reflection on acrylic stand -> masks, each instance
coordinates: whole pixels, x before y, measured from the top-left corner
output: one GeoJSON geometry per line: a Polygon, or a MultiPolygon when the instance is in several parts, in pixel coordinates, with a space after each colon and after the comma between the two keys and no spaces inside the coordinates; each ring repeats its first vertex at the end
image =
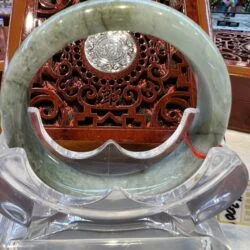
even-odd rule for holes
{"type": "Polygon", "coordinates": [[[212,218],[225,209],[243,193],[248,181],[248,173],[246,167],[235,153],[225,147],[213,146],[220,144],[225,132],[230,111],[231,98],[230,83],[226,67],[219,52],[203,31],[186,17],[175,11],[162,5],[149,1],[139,0],[135,2],[129,1],[93,1],[72,7],[54,16],[38,29],[21,45],[5,75],[2,93],[2,121],[4,132],[1,138],[0,167],[0,210],[1,214],[0,229],[0,238],[3,249],[120,249],[152,249],[153,245],[159,249],[194,249],[205,250],[210,249],[229,250],[218,225],[212,218]],[[32,108],[27,111],[27,98],[31,80],[37,70],[55,51],[47,51],[48,44],[55,43],[55,50],[72,40],[81,38],[86,31],[88,35],[103,31],[103,22],[106,30],[126,30],[128,26],[133,32],[136,28],[145,33],[150,33],[168,41],[185,53],[197,75],[198,102],[197,109],[186,109],[179,126],[172,136],[158,147],[147,151],[140,152],[128,151],[111,139],[93,151],[79,153],[64,149],[51,139],[43,127],[38,110],[32,108]],[[77,20],[79,13],[88,16],[88,30],[83,32],[83,24],[77,20]],[[110,19],[109,13],[120,17],[119,22],[110,19]],[[168,29],[163,29],[169,21],[180,25],[173,25],[168,29]],[[20,92],[13,92],[13,87],[18,85],[20,92]],[[145,25],[143,21],[151,20],[151,25],[145,25]],[[50,37],[56,40],[43,39],[45,34],[50,37]],[[96,15],[91,15],[94,8],[96,15]],[[48,52],[45,56],[41,51],[48,52]],[[133,18],[127,19],[130,14],[133,18]]]}
{"type": "MultiPolygon", "coordinates": [[[[52,249],[69,249],[72,245],[71,238],[78,239],[73,242],[74,249],[81,249],[83,245],[92,249],[125,249],[128,245],[135,249],[151,249],[152,245],[156,245],[160,249],[208,249],[208,246],[212,246],[216,249],[229,249],[224,242],[223,236],[217,223],[214,219],[209,219],[225,209],[239,196],[244,189],[248,179],[247,170],[236,154],[225,147],[217,147],[210,150],[201,168],[204,172],[203,177],[190,189],[186,183],[179,187],[157,197],[134,196],[117,187],[110,188],[103,196],[82,199],[78,197],[62,194],[52,189],[37,178],[29,164],[24,150],[20,148],[9,148],[5,145],[3,135],[1,141],[1,154],[0,158],[1,170],[0,174],[1,206],[1,215],[0,229],[8,228],[7,232],[1,235],[1,242],[7,244],[10,249],[43,249],[44,245],[52,249]],[[169,200],[168,204],[163,205],[160,200],[164,198],[169,200]],[[108,206],[115,201],[119,201],[116,207],[108,206]],[[57,241],[63,237],[64,241],[57,241]]],[[[29,111],[33,121],[39,122],[36,128],[41,126],[39,112],[33,108],[29,111]]],[[[40,135],[45,141],[48,136],[44,128],[40,127],[40,135]]],[[[57,147],[56,143],[50,140],[51,147],[57,147]]],[[[66,148],[64,154],[70,156],[66,148]]],[[[196,172],[194,179],[199,177],[196,172]]]]}

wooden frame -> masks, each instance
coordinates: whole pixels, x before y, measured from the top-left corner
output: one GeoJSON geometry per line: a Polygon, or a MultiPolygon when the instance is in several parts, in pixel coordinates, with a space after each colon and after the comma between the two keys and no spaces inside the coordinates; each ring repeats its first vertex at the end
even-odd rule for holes
{"type": "MultiPolygon", "coordinates": [[[[12,15],[16,18],[11,18],[8,38],[7,49],[7,53],[6,60],[5,64],[8,65],[8,63],[19,46],[22,40],[22,34],[26,16],[27,16],[26,9],[28,2],[30,5],[31,0],[14,0],[13,5],[13,10],[12,15]]],[[[195,8],[195,5],[197,5],[197,9],[198,15],[197,20],[200,26],[211,36],[213,36],[213,33],[211,23],[210,15],[209,0],[198,0],[196,1],[190,1],[186,6],[187,9],[192,12],[192,8],[195,8]]],[[[230,64],[230,62],[227,62],[230,74],[238,76],[243,76],[250,77],[250,69],[244,66],[235,64],[230,64]]],[[[32,7],[29,7],[28,12],[29,18],[32,19],[32,7]]],[[[3,64],[2,66],[0,62],[0,71],[2,67],[3,69],[3,64]]],[[[32,1],[36,3],[36,0],[32,1]]]]}
{"type": "MultiPolygon", "coordinates": [[[[11,18],[8,38],[7,49],[7,54],[6,58],[5,65],[8,65],[9,60],[11,59],[17,49],[20,45],[22,38],[23,28],[28,14],[31,22],[35,20],[32,20],[32,5],[30,5],[28,10],[26,10],[27,6],[32,2],[36,2],[36,0],[33,1],[29,0],[14,0],[13,7],[12,16],[16,18],[11,18]]],[[[189,1],[189,3],[186,3],[186,9],[193,13],[192,9],[194,9],[196,4],[198,15],[197,20],[201,27],[211,36],[213,35],[211,24],[210,14],[209,1],[207,0],[204,1],[199,0],[195,1],[189,1]]],[[[250,68],[241,65],[233,64],[227,62],[229,71],[230,74],[238,76],[243,76],[250,77],[250,68]]],[[[4,66],[0,64],[0,69],[4,66]]]]}
{"type": "Polygon", "coordinates": [[[11,17],[9,29],[7,46],[5,62],[5,66],[7,66],[9,62],[20,45],[21,41],[22,34],[22,30],[24,25],[25,17],[26,13],[25,12],[28,1],[27,0],[23,0],[19,1],[14,0],[13,2],[12,13],[12,17],[11,17]]]}
{"type": "MultiPolygon", "coordinates": [[[[25,25],[25,21],[27,21],[27,15],[30,20],[28,22],[34,22],[34,18],[32,13],[34,10],[35,3],[37,3],[37,0],[14,0],[13,3],[12,17],[10,22],[10,26],[8,38],[6,64],[7,65],[18,48],[22,40],[23,28],[25,25]]],[[[197,15],[198,12],[197,20],[199,24],[205,31],[211,35],[212,33],[211,25],[210,20],[210,11],[208,5],[206,1],[196,0],[192,0],[185,4],[186,11],[193,14],[190,15],[197,15]],[[198,8],[195,12],[194,8],[198,8]]]]}
{"type": "MultiPolygon", "coordinates": [[[[38,0],[14,0],[13,8],[13,12],[10,25],[10,30],[8,40],[8,52],[6,58],[6,64],[7,66],[15,52],[19,47],[21,42],[32,30],[35,26],[36,18],[35,14],[37,12],[38,0]]],[[[86,131],[82,131],[76,128],[70,128],[71,131],[64,130],[61,128],[47,128],[47,132],[63,146],[69,148],[73,150],[92,149],[97,146],[97,142],[92,142],[92,144],[88,146],[88,142],[76,138],[85,138],[90,132],[86,131]],[[68,138],[61,140],[62,130],[63,132],[63,138],[68,138]],[[74,135],[72,138],[72,133],[68,133],[72,131],[74,135]]],[[[208,6],[206,1],[194,0],[189,1],[185,1],[184,8],[187,15],[200,25],[209,35],[212,35],[211,23],[209,18],[210,14],[208,6]]],[[[164,138],[165,134],[161,131],[157,131],[157,136],[151,138],[151,141],[147,140],[148,144],[147,147],[151,147],[154,146],[156,138],[164,138]]],[[[135,140],[140,144],[143,144],[140,141],[143,136],[143,131],[138,131],[134,136],[139,140],[135,140]]],[[[103,134],[106,141],[106,132],[101,134],[103,134]]],[[[113,132],[112,129],[109,129],[109,133],[113,132]]],[[[134,147],[129,143],[129,148],[134,147]]],[[[94,129],[93,129],[92,134],[95,134],[94,129]]],[[[128,135],[128,131],[123,131],[127,132],[128,135]]]]}
{"type": "Polygon", "coordinates": [[[7,45],[7,40],[8,28],[4,27],[1,27],[0,30],[0,40],[1,44],[0,59],[0,72],[3,72],[4,68],[4,63],[6,51],[7,45]]]}

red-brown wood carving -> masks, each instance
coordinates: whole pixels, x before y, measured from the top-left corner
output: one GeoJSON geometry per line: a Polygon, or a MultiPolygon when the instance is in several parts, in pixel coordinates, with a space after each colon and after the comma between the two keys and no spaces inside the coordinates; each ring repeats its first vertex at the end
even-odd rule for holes
{"type": "MultiPolygon", "coordinates": [[[[50,16],[65,8],[70,6],[81,2],[85,2],[87,0],[56,0],[52,1],[44,0],[38,0],[38,9],[37,11],[38,15],[43,15],[46,17],[50,16]]],[[[172,7],[180,11],[184,11],[184,0],[156,0],[154,1],[159,2],[172,7]]]]}
{"type": "Polygon", "coordinates": [[[33,85],[31,100],[31,105],[39,108],[45,125],[66,126],[92,126],[97,127],[102,126],[151,128],[176,128],[180,121],[184,109],[195,106],[195,90],[193,84],[193,78],[187,63],[181,54],[168,44],[158,39],[137,33],[134,36],[137,40],[139,51],[139,57],[135,64],[131,66],[128,70],[115,74],[107,74],[100,72],[95,72],[87,63],[83,53],[84,41],[77,42],[70,45],[60,52],[41,69],[36,78],[33,85]]]}
{"type": "MultiPolygon", "coordinates": [[[[99,71],[90,65],[84,52],[85,40],[77,41],[69,45],[59,52],[44,65],[37,74],[33,82],[30,105],[38,108],[47,131],[55,139],[84,140],[94,142],[103,142],[108,139],[113,139],[123,144],[138,144],[142,143],[157,144],[167,139],[175,130],[179,123],[186,108],[196,106],[196,96],[195,81],[188,64],[182,54],[169,44],[154,37],[138,33],[131,33],[137,47],[137,55],[133,63],[126,69],[118,73],[106,73],[99,71]]],[[[57,0],[53,1],[43,0],[31,1],[26,10],[35,12],[34,26],[40,25],[46,19],[57,12],[69,6],[84,1],[78,0],[57,0]]],[[[186,12],[187,8],[183,1],[170,0],[168,1],[157,1],[173,7],[182,12],[186,12]]],[[[31,31],[31,27],[25,27],[24,32],[24,37],[31,31]]]]}
{"type": "Polygon", "coordinates": [[[250,67],[250,33],[248,32],[227,31],[219,30],[221,31],[216,31],[214,32],[215,36],[215,40],[216,44],[224,58],[228,63],[230,65],[238,65],[243,66],[250,67]]]}

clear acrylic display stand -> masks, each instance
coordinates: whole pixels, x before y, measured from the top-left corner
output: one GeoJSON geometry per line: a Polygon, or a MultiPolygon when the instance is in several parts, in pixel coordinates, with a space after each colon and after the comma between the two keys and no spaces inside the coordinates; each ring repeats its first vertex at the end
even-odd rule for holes
{"type": "Polygon", "coordinates": [[[46,250],[68,249],[81,250],[129,249],[200,250],[229,250],[219,226],[213,218],[240,197],[248,183],[248,173],[245,166],[236,154],[226,147],[213,147],[220,144],[225,132],[230,112],[231,98],[229,75],[224,61],[216,47],[205,33],[194,23],[183,15],[165,6],[151,1],[137,0],[108,0],[104,1],[91,1],[73,6],[55,15],[34,31],[23,43],[11,62],[5,75],[1,92],[2,127],[3,131],[0,140],[0,237],[1,249],[17,250],[21,249],[46,250]],[[58,50],[71,41],[75,41],[90,35],[110,30],[129,30],[153,35],[169,42],[185,53],[196,75],[197,81],[197,109],[186,109],[178,127],[168,140],[152,150],[137,152],[126,150],[111,139],[93,151],[79,153],[64,149],[49,137],[42,124],[38,110],[32,108],[27,111],[30,83],[40,66],[58,50]],[[207,153],[205,159],[198,159],[194,152],[195,148],[207,153]],[[188,135],[193,144],[193,148],[185,141],[188,135]]]}
{"type": "MultiPolygon", "coordinates": [[[[211,149],[202,165],[205,171],[201,179],[189,190],[184,184],[177,194],[172,192],[172,199],[169,204],[155,206],[145,200],[137,200],[118,187],[113,188],[106,196],[94,202],[89,203],[78,197],[63,194],[54,190],[41,181],[35,174],[28,161],[25,151],[21,148],[8,148],[4,141],[4,136],[2,134],[0,152],[0,210],[1,214],[0,227],[0,238],[2,245],[2,249],[73,249],[134,249],[191,249],[203,250],[212,249],[229,249],[218,224],[213,217],[226,208],[241,195],[245,188],[248,180],[248,174],[246,168],[237,155],[225,147],[217,147],[211,149]],[[127,219],[119,220],[119,214],[123,218],[123,213],[127,219]]],[[[36,117],[38,122],[40,118],[36,110],[30,109],[31,116],[36,117]]],[[[40,122],[39,124],[41,133],[45,139],[47,134],[40,122]]],[[[50,141],[52,147],[56,147],[56,142],[50,141]]]]}

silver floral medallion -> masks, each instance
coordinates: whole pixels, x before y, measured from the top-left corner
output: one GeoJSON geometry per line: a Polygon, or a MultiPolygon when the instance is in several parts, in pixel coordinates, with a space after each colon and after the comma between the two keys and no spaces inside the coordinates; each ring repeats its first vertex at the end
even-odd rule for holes
{"type": "Polygon", "coordinates": [[[101,33],[94,35],[89,36],[86,41],[84,49],[86,57],[91,66],[98,70],[102,72],[109,73],[116,73],[124,70],[132,64],[136,57],[137,49],[136,44],[132,36],[128,32],[122,31],[108,31],[110,32],[101,33]]]}

